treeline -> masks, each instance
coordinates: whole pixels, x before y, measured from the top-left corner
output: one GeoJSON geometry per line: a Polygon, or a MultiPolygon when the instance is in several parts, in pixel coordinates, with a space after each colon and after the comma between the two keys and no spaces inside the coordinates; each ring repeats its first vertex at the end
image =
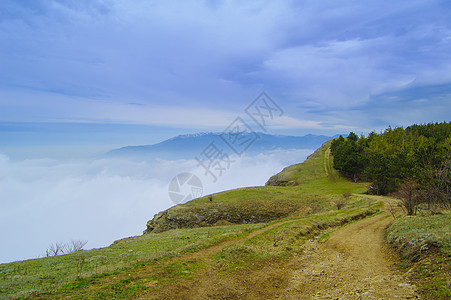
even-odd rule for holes
{"type": "Polygon", "coordinates": [[[361,180],[373,182],[369,192],[376,194],[383,195],[408,187],[413,190],[410,196],[415,197],[417,202],[424,202],[430,205],[451,206],[450,194],[451,184],[451,123],[444,122],[419,125],[415,125],[405,128],[389,128],[379,134],[372,132],[367,137],[363,136],[359,137],[351,132],[347,138],[340,137],[332,142],[331,150],[334,160],[334,168],[340,171],[345,176],[356,181],[361,180]]]}

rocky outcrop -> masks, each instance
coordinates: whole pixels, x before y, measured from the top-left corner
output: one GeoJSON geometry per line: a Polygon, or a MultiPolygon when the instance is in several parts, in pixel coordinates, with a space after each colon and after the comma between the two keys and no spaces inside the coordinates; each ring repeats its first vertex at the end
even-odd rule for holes
{"type": "Polygon", "coordinates": [[[268,186],[296,186],[300,184],[296,179],[294,174],[298,172],[301,172],[301,168],[297,165],[294,165],[289,167],[285,168],[279,173],[273,176],[267,181],[265,185],[268,186]]]}
{"type": "Polygon", "coordinates": [[[218,204],[216,208],[212,207],[207,207],[203,209],[198,208],[194,209],[181,206],[177,206],[159,213],[154,216],[152,220],[148,221],[146,228],[143,233],[157,233],[173,229],[184,228],[189,228],[204,227],[227,224],[242,224],[267,222],[282,218],[287,217],[292,210],[283,209],[271,211],[263,211],[256,209],[245,209],[234,206],[226,206],[218,204]]]}
{"type": "Polygon", "coordinates": [[[297,181],[293,180],[287,180],[284,175],[277,174],[273,176],[266,182],[265,186],[296,186],[300,184],[297,181]]]}

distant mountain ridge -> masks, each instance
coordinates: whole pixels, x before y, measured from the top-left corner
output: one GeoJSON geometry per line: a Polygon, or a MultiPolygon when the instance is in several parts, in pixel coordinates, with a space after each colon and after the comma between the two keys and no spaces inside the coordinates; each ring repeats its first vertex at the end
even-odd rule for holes
{"type": "MultiPolygon", "coordinates": [[[[103,157],[118,157],[148,159],[154,158],[167,159],[191,159],[199,155],[212,143],[220,149],[231,155],[236,154],[224,140],[221,136],[222,133],[204,132],[199,133],[180,135],[158,143],[151,145],[128,146],[112,150],[103,155],[103,157]]],[[[304,136],[271,135],[258,132],[260,133],[247,133],[240,136],[245,139],[252,139],[253,142],[242,152],[245,155],[253,155],[278,150],[309,149],[317,149],[325,142],[337,136],[329,136],[308,134],[304,136]]]]}

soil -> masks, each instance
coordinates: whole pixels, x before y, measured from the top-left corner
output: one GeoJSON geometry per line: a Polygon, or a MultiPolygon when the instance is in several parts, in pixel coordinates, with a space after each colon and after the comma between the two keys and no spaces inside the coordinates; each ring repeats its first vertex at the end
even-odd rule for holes
{"type": "MultiPolygon", "coordinates": [[[[205,266],[195,270],[192,279],[181,280],[175,283],[149,289],[146,294],[139,295],[139,299],[419,299],[416,287],[408,282],[405,275],[396,268],[398,261],[384,241],[384,231],[390,222],[389,214],[383,213],[351,224],[333,232],[326,240],[305,242],[303,253],[284,259],[265,261],[237,272],[229,273],[221,272],[217,262],[211,259],[211,255],[239,241],[235,240],[226,241],[192,254],[182,256],[181,260],[191,261],[195,260],[205,266]]],[[[271,225],[256,231],[242,239],[248,239],[289,221],[285,221],[271,225]]]]}
{"type": "Polygon", "coordinates": [[[323,243],[308,242],[305,246],[305,253],[298,260],[299,268],[293,272],[289,287],[279,295],[281,299],[373,299],[409,299],[420,298],[416,293],[416,287],[408,283],[404,275],[396,269],[397,259],[388,248],[383,237],[385,228],[389,225],[390,220],[385,213],[347,226],[331,235],[329,239],[323,243]]]}

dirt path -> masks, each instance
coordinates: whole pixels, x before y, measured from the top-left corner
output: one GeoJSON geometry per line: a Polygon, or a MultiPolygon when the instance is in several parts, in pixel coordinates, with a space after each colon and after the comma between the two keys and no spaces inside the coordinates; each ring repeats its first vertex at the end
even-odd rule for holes
{"type": "MultiPolygon", "coordinates": [[[[295,219],[293,220],[288,220],[275,223],[254,231],[244,237],[240,238],[241,239],[226,240],[217,244],[201,250],[192,254],[187,257],[190,259],[199,258],[208,259],[213,254],[218,252],[227,247],[237,243],[241,241],[250,239],[282,225],[295,222],[299,222],[299,219],[295,219]]],[[[301,220],[307,220],[313,217],[306,217],[301,220]]]]}
{"type": "Polygon", "coordinates": [[[330,151],[331,153],[330,146],[325,152],[324,164],[324,168],[326,176],[329,177],[328,166],[329,168],[330,151]]]}
{"type": "Polygon", "coordinates": [[[348,225],[331,234],[327,240],[322,242],[310,241],[306,243],[302,254],[283,261],[266,261],[262,264],[255,265],[245,270],[226,275],[218,273],[218,264],[210,257],[224,248],[244,239],[249,239],[273,228],[294,221],[286,221],[273,224],[256,231],[241,239],[225,241],[213,246],[183,257],[182,261],[195,260],[203,265],[193,276],[192,280],[184,280],[147,295],[142,295],[141,299],[413,299],[418,298],[415,287],[409,284],[395,266],[396,258],[392,256],[384,241],[383,233],[390,220],[385,213],[348,225]]]}
{"type": "Polygon", "coordinates": [[[304,254],[298,260],[298,269],[293,272],[288,288],[279,294],[279,299],[410,299],[418,298],[415,286],[408,284],[403,275],[395,269],[396,258],[392,256],[383,239],[384,230],[390,221],[387,214],[382,214],[349,225],[333,233],[328,240],[323,243],[311,242],[306,242],[304,254]]]}

